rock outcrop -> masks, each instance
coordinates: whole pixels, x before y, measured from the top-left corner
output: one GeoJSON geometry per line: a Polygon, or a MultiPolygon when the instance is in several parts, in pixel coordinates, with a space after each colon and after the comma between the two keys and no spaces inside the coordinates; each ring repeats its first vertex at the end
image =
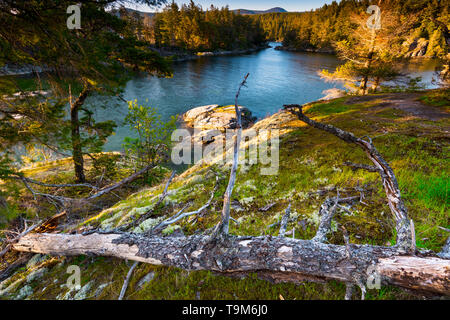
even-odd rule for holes
{"type": "MultiPolygon", "coordinates": [[[[190,139],[184,139],[181,144],[203,145],[202,146],[218,143],[221,145],[225,143],[226,130],[232,129],[236,129],[237,124],[236,119],[235,105],[221,106],[216,104],[197,107],[190,110],[183,114],[182,117],[186,127],[194,129],[190,139]]],[[[246,129],[252,126],[257,118],[252,116],[251,111],[244,107],[238,106],[241,112],[243,129],[246,129]]]]}
{"type": "Polygon", "coordinates": [[[289,47],[282,46],[279,46],[275,47],[275,50],[283,51],[298,52],[304,52],[319,53],[330,54],[334,54],[336,53],[335,49],[330,46],[321,47],[317,48],[308,47],[304,46],[303,47],[287,46],[289,47]]]}
{"type": "MultiPolygon", "coordinates": [[[[227,129],[236,129],[236,114],[234,105],[225,106],[213,105],[203,106],[197,107],[186,112],[182,117],[188,127],[201,130],[218,130],[223,131],[227,129]]],[[[239,107],[242,115],[242,124],[244,129],[249,127],[255,122],[256,118],[252,116],[250,110],[244,107],[239,107]]]]}

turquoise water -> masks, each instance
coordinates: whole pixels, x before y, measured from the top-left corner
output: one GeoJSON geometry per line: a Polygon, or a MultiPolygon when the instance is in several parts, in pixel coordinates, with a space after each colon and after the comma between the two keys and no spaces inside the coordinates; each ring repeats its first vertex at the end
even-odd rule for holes
{"type": "MultiPolygon", "coordinates": [[[[323,91],[334,87],[341,88],[339,84],[327,83],[320,78],[317,72],[323,69],[332,71],[341,63],[335,56],[331,55],[312,53],[299,53],[280,51],[270,48],[251,54],[231,56],[203,57],[196,60],[176,63],[174,67],[174,78],[160,78],[144,76],[135,78],[128,83],[123,95],[126,100],[138,99],[139,103],[148,105],[157,108],[163,119],[169,119],[171,115],[181,114],[194,107],[211,104],[218,104],[222,105],[233,104],[237,88],[246,73],[250,73],[247,86],[242,90],[239,100],[239,104],[248,107],[257,118],[263,118],[280,110],[284,104],[301,104],[319,99],[324,96],[323,91]]],[[[115,120],[119,125],[114,136],[110,137],[105,147],[107,151],[120,150],[123,138],[131,135],[128,128],[121,124],[127,112],[127,106],[125,102],[112,103],[108,100],[104,102],[106,108],[96,112],[97,119],[106,119],[115,120]]],[[[430,82],[432,70],[435,65],[425,66],[412,66],[409,71],[414,71],[416,75],[422,75],[426,81],[430,82]]],[[[93,97],[90,101],[98,103],[100,98],[93,97]]],[[[280,44],[273,43],[270,45],[275,46],[280,44]]]]}

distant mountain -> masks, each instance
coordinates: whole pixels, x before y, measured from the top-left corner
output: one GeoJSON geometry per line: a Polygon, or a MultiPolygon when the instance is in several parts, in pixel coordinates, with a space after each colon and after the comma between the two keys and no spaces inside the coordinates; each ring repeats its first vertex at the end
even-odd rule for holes
{"type": "MultiPolygon", "coordinates": [[[[129,8],[125,8],[127,12],[133,14],[137,14],[143,17],[147,16],[150,18],[151,18],[157,13],[151,12],[144,12],[136,10],[129,8]]],[[[118,9],[114,9],[110,11],[116,16],[120,17],[120,13],[118,9]]]]}
{"type": "MultiPolygon", "coordinates": [[[[274,13],[283,13],[288,12],[288,11],[280,7],[275,7],[270,9],[262,11],[262,10],[237,9],[231,11],[238,13],[239,13],[243,15],[253,15],[257,14],[274,13]]],[[[137,14],[143,17],[147,16],[151,18],[157,13],[151,12],[143,12],[129,8],[126,8],[127,12],[133,14],[137,14]]],[[[110,11],[117,16],[120,17],[120,14],[118,9],[114,9],[110,11]]]]}
{"type": "Polygon", "coordinates": [[[245,15],[263,14],[268,13],[284,13],[288,11],[280,7],[275,7],[264,11],[258,10],[240,9],[233,10],[233,12],[238,13],[245,15]]]}

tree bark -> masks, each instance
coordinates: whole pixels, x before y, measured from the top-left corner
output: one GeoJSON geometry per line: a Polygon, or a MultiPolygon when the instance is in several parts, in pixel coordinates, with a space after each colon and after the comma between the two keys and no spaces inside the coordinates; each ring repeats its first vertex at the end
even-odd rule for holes
{"type": "Polygon", "coordinates": [[[28,234],[13,244],[13,249],[20,251],[69,256],[83,254],[109,256],[158,265],[171,266],[189,270],[209,270],[228,275],[244,275],[254,271],[263,278],[278,282],[324,281],[333,280],[366,285],[373,275],[373,270],[382,284],[388,284],[432,294],[450,295],[450,260],[431,257],[400,256],[401,252],[396,247],[386,247],[350,244],[346,246],[327,244],[315,241],[294,239],[283,237],[241,237],[229,236],[219,241],[208,236],[168,237],[151,236],[147,237],[124,233],[116,233],[106,234],[95,233],[87,235],[49,234],[28,234]]]}

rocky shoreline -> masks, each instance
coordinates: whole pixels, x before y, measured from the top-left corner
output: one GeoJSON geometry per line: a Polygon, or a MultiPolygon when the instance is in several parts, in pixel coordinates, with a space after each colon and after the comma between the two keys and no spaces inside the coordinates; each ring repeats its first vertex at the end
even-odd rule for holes
{"type": "Polygon", "coordinates": [[[274,49],[280,51],[297,52],[304,52],[315,53],[332,54],[336,54],[335,50],[332,48],[327,47],[314,49],[315,48],[298,48],[290,46],[289,47],[279,46],[274,49]]]}
{"type": "MultiPolygon", "coordinates": [[[[188,53],[180,51],[179,52],[162,49],[158,49],[154,48],[153,50],[157,52],[164,57],[173,57],[173,62],[181,62],[195,60],[207,56],[217,56],[238,55],[252,53],[272,47],[266,43],[266,44],[256,47],[247,49],[225,50],[201,52],[193,53],[188,53]]],[[[5,76],[24,75],[31,74],[36,72],[40,73],[46,70],[44,68],[32,66],[19,66],[7,64],[0,68],[0,76],[5,76]]]]}

